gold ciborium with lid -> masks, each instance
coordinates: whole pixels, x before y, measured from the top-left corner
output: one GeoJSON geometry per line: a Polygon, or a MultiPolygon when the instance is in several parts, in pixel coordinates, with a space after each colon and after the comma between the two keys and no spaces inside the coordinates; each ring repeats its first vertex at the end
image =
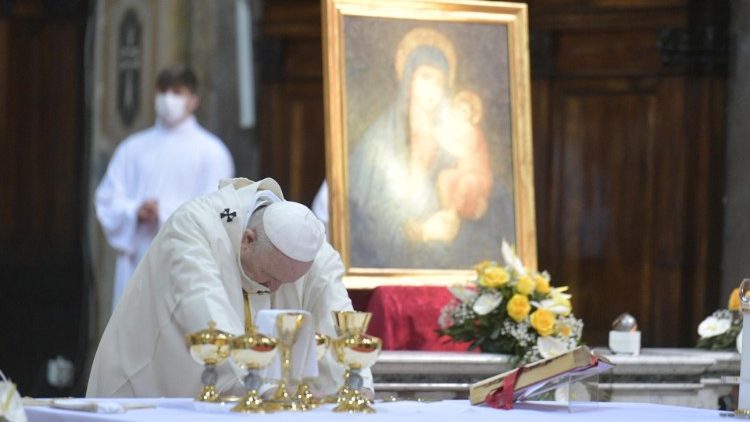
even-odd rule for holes
{"type": "Polygon", "coordinates": [[[218,380],[218,374],[216,370],[216,366],[224,362],[230,354],[230,341],[233,336],[226,332],[217,329],[215,321],[209,321],[208,328],[188,335],[186,337],[191,357],[197,362],[205,366],[201,376],[201,381],[203,385],[202,392],[196,397],[196,401],[214,402],[219,400],[219,396],[216,390],[215,385],[218,380]]]}

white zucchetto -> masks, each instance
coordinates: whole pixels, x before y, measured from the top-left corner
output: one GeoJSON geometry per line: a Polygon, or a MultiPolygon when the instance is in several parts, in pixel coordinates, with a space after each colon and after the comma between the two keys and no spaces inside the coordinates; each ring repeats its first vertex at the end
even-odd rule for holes
{"type": "Polygon", "coordinates": [[[307,207],[299,203],[288,201],[279,201],[267,206],[263,216],[263,222],[264,230],[271,243],[285,255],[295,260],[305,262],[313,261],[319,250],[325,237],[325,231],[323,225],[307,207]]]}

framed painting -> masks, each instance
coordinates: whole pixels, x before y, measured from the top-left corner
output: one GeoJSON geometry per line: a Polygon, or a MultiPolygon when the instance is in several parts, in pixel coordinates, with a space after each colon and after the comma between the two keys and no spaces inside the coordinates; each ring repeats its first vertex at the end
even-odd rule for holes
{"type": "Polygon", "coordinates": [[[536,267],[536,243],[530,110],[527,9],[525,4],[476,1],[323,0],[327,175],[330,200],[330,237],[346,265],[345,284],[350,288],[369,288],[386,284],[409,285],[448,285],[471,278],[473,265],[484,260],[500,260],[502,240],[515,245],[517,253],[528,267],[536,267]]]}

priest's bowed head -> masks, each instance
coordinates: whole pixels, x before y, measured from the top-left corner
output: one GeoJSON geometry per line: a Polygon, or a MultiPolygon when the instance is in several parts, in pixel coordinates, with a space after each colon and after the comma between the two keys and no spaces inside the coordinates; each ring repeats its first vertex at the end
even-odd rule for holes
{"type": "Polygon", "coordinates": [[[295,202],[279,201],[259,209],[254,212],[247,227],[242,235],[240,254],[241,267],[246,276],[265,287],[271,292],[275,292],[284,284],[294,282],[308,272],[324,240],[325,234],[323,225],[307,207],[295,202]]]}

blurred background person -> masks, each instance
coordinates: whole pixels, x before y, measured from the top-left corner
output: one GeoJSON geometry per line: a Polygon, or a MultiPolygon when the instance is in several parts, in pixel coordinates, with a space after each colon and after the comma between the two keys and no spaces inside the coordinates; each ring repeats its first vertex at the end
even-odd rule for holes
{"type": "Polygon", "coordinates": [[[177,64],[162,71],[157,76],[155,106],[157,117],[154,126],[129,136],[117,148],[95,193],[95,205],[97,218],[102,227],[108,242],[117,252],[113,300],[114,309],[127,282],[161,226],[177,207],[189,199],[216,190],[220,179],[234,177],[234,166],[232,156],[222,141],[199,124],[194,115],[199,103],[197,78],[192,70],[177,64]]]}

